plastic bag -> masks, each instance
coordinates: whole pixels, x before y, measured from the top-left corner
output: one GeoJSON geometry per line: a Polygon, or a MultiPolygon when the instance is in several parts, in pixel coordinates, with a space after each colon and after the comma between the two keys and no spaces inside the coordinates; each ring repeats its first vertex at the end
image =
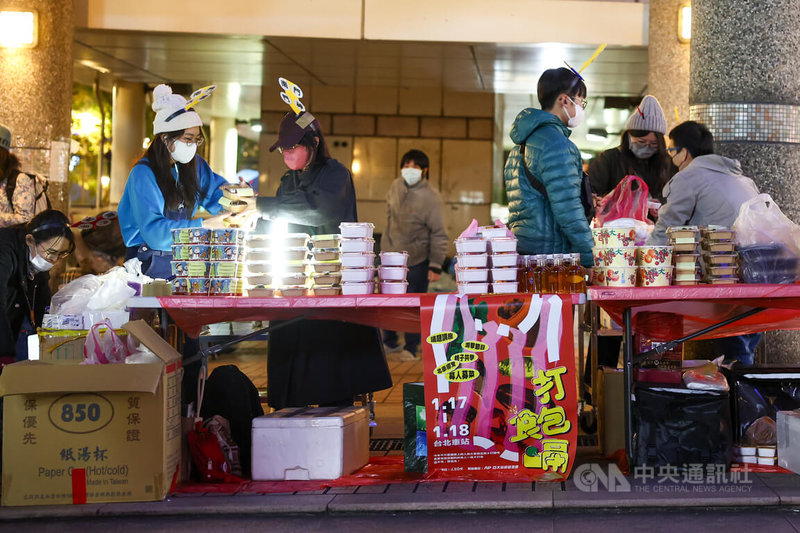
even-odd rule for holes
{"type": "Polygon", "coordinates": [[[800,278],[800,227],[783,214],[779,207],[768,194],[761,194],[742,204],[733,226],[741,264],[742,278],[748,283],[791,283],[800,278]]]}
{"type": "Polygon", "coordinates": [[[50,313],[60,315],[80,315],[86,310],[88,302],[103,284],[103,280],[98,276],[89,274],[81,277],[74,280],[63,287],[54,294],[51,299],[50,313]]]}
{"type": "Polygon", "coordinates": [[[777,432],[775,420],[768,416],[763,416],[752,423],[745,432],[744,437],[744,444],[750,446],[772,446],[777,444],[777,432]]]}
{"type": "Polygon", "coordinates": [[[101,310],[105,311],[120,310],[125,310],[128,298],[135,296],[136,290],[128,286],[127,275],[126,271],[121,268],[114,268],[104,275],[104,283],[86,303],[86,307],[91,310],[101,310]]]}
{"type": "Polygon", "coordinates": [[[628,175],[609,193],[598,201],[596,217],[598,227],[602,227],[605,222],[622,218],[630,218],[647,223],[649,188],[642,178],[632,175],[628,175]]]}
{"type": "Polygon", "coordinates": [[[129,335],[125,342],[116,332],[113,328],[110,321],[105,321],[100,323],[93,325],[86,337],[86,341],[84,347],[84,360],[82,364],[115,364],[124,363],[127,356],[136,350],[132,339],[129,335]],[[101,329],[106,330],[101,334],[101,329]]]}

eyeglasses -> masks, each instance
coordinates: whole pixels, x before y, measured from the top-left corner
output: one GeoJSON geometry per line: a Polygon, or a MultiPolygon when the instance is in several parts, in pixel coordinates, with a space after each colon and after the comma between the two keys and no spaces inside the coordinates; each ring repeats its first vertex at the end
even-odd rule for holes
{"type": "Polygon", "coordinates": [[[277,149],[281,154],[285,152],[285,151],[289,151],[294,150],[301,146],[300,144],[295,144],[295,145],[289,148],[285,148],[279,147],[277,149]]]}
{"type": "Polygon", "coordinates": [[[636,136],[631,136],[631,142],[634,142],[641,145],[653,148],[658,148],[658,143],[657,141],[649,142],[643,140],[643,139],[635,137],[636,136]]]}
{"type": "Polygon", "coordinates": [[[201,135],[201,137],[192,138],[182,137],[178,139],[180,141],[188,145],[195,145],[199,148],[204,143],[204,139],[201,135]]]}
{"type": "Polygon", "coordinates": [[[581,98],[581,102],[577,102],[572,98],[568,97],[573,104],[577,106],[581,106],[584,110],[587,108],[588,104],[588,99],[575,96],[577,97],[574,98],[581,98]]]}
{"type": "Polygon", "coordinates": [[[71,254],[71,250],[64,251],[51,249],[43,250],[42,257],[50,261],[55,262],[65,258],[71,254]]]}

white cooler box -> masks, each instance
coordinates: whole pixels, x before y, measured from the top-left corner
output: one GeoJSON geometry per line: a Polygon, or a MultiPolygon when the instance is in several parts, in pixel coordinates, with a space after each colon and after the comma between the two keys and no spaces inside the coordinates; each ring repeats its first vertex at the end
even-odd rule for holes
{"type": "Polygon", "coordinates": [[[777,465],[795,473],[800,473],[800,409],[791,411],[778,411],[776,416],[777,434],[777,465]]]}
{"type": "Polygon", "coordinates": [[[252,420],[252,480],[298,480],[335,479],[354,472],[366,464],[369,458],[369,422],[368,409],[361,407],[327,407],[323,408],[287,408],[252,420]]]}

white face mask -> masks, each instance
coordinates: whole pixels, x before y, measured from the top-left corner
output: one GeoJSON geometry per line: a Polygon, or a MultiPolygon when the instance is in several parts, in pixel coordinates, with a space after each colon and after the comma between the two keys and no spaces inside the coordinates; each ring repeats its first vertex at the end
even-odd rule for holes
{"type": "Polygon", "coordinates": [[[44,272],[48,271],[53,268],[54,264],[49,262],[42,257],[37,254],[31,258],[31,262],[34,268],[38,272],[44,272]]]}
{"type": "Polygon", "coordinates": [[[408,186],[412,186],[417,184],[421,180],[422,176],[422,170],[417,168],[410,167],[406,167],[401,169],[401,175],[404,180],[408,186]]]}
{"type": "Polygon", "coordinates": [[[574,104],[575,110],[575,115],[571,117],[570,116],[565,106],[563,109],[568,119],[567,126],[572,129],[576,128],[582,124],[584,120],[584,111],[583,107],[575,103],[572,99],[568,97],[569,100],[574,104]]]}
{"type": "Polygon", "coordinates": [[[180,163],[185,164],[191,161],[195,156],[197,148],[197,144],[188,144],[176,139],[173,144],[173,148],[171,154],[172,159],[180,163]]]}

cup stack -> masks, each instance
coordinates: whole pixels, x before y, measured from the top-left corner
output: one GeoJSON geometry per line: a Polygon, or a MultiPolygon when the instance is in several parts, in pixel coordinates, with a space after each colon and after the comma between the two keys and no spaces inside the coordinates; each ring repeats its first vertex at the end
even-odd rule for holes
{"type": "Polygon", "coordinates": [[[636,248],[636,258],[638,269],[637,285],[644,287],[669,286],[672,282],[674,268],[672,264],[673,250],[673,246],[640,246],[636,248]]]}
{"type": "Polygon", "coordinates": [[[697,246],[699,243],[699,228],[696,226],[672,226],[667,229],[667,234],[669,237],[669,243],[673,248],[674,265],[675,269],[673,275],[673,284],[677,285],[686,286],[697,285],[700,280],[699,274],[700,270],[699,260],[700,256],[697,250],[697,246]]]}
{"type": "Polygon", "coordinates": [[[278,294],[285,297],[305,296],[307,292],[308,249],[309,235],[304,233],[295,233],[284,235],[268,235],[250,234],[246,239],[245,274],[248,286],[248,296],[272,296],[278,294]]]}
{"type": "Polygon", "coordinates": [[[380,292],[384,294],[403,294],[407,292],[408,283],[407,282],[407,262],[408,256],[407,252],[382,252],[380,255],[380,261],[381,265],[379,269],[380,288],[380,292]]]}
{"type": "Polygon", "coordinates": [[[371,223],[340,223],[341,239],[341,293],[345,295],[361,295],[372,294],[374,290],[375,261],[373,231],[375,226],[371,223]]]}
{"type": "Polygon", "coordinates": [[[735,249],[735,232],[729,228],[711,225],[711,226],[701,228],[701,245],[703,252],[703,278],[706,283],[718,285],[739,283],[737,271],[737,253],[735,249]]]}
{"type": "Polygon", "coordinates": [[[636,286],[637,272],[635,237],[635,230],[632,226],[622,228],[591,228],[595,245],[592,249],[594,262],[593,271],[593,284],[598,285],[621,287],[632,287],[636,286]]]}
{"type": "Polygon", "coordinates": [[[491,281],[491,292],[496,294],[515,293],[519,291],[518,274],[517,238],[508,235],[506,228],[491,228],[481,228],[481,234],[488,241],[491,281]]]}
{"type": "Polygon", "coordinates": [[[314,296],[324,296],[337,295],[341,293],[341,255],[342,251],[341,244],[342,240],[340,234],[324,234],[312,236],[312,252],[313,260],[311,264],[313,272],[311,274],[311,286],[314,296]]]}
{"type": "Polygon", "coordinates": [[[459,294],[489,294],[488,241],[479,236],[474,237],[461,237],[455,240],[455,245],[457,253],[456,258],[457,265],[455,270],[458,289],[459,294]]]}
{"type": "Polygon", "coordinates": [[[243,248],[244,230],[233,229],[183,228],[172,230],[173,256],[171,267],[174,278],[172,282],[172,292],[177,295],[216,296],[242,295],[242,283],[244,247],[243,248]]]}

